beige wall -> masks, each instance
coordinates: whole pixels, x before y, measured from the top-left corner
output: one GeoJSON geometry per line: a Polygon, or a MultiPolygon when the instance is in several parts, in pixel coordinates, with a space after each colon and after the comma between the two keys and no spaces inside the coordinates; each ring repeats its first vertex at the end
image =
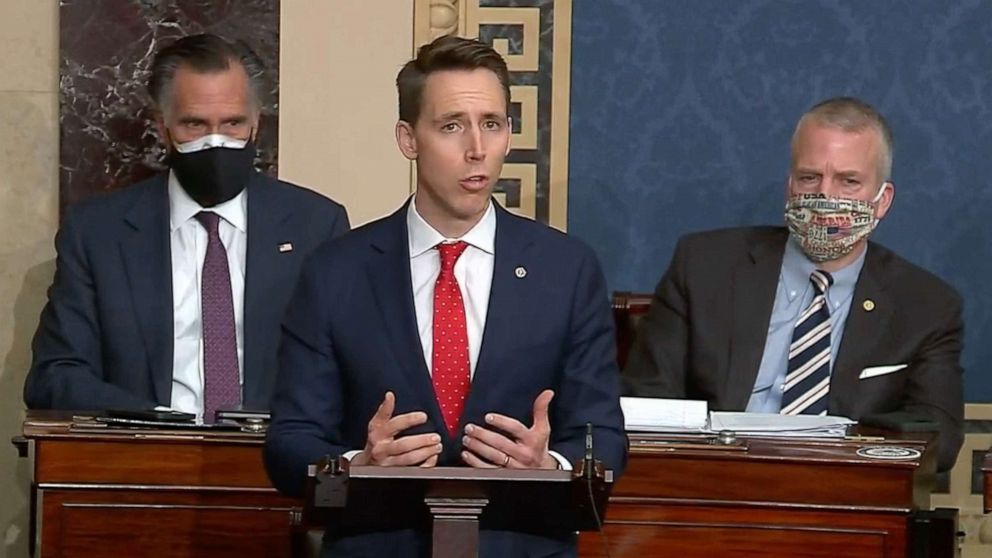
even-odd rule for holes
{"type": "Polygon", "coordinates": [[[413,3],[399,1],[337,0],[333,2],[310,0],[282,0],[281,10],[279,174],[281,178],[315,189],[346,205],[353,226],[386,215],[401,205],[410,192],[410,165],[396,148],[393,131],[397,116],[397,105],[394,81],[399,68],[411,57],[413,40],[413,3]]]}
{"type": "Polygon", "coordinates": [[[22,415],[21,391],[30,356],[29,345],[54,267],[53,235],[57,225],[57,157],[58,137],[57,114],[57,3],[53,0],[3,0],[0,4],[0,84],[0,556],[18,557],[27,556],[28,493],[29,473],[26,460],[18,459],[9,439],[19,432],[22,415]]]}
{"type": "MultiPolygon", "coordinates": [[[[392,139],[396,110],[392,79],[412,50],[412,2],[406,10],[400,2],[369,2],[365,0],[282,0],[280,176],[320,191],[347,205],[353,223],[362,223],[396,209],[408,194],[410,166],[397,151],[392,139]]],[[[27,556],[29,471],[26,460],[18,459],[8,440],[19,432],[23,411],[21,392],[30,357],[29,346],[54,270],[53,236],[57,227],[58,157],[58,8],[56,0],[1,0],[0,9],[0,115],[0,558],[27,556]]]]}

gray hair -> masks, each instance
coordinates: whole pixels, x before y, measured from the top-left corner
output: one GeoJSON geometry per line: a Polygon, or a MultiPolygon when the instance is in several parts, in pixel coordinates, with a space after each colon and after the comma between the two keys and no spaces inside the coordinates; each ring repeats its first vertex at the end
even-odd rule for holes
{"type": "Polygon", "coordinates": [[[856,98],[850,97],[835,97],[819,103],[807,111],[800,119],[792,136],[791,147],[794,156],[797,137],[800,129],[805,122],[811,121],[824,126],[839,128],[847,132],[860,132],[870,128],[875,130],[879,133],[881,140],[881,148],[879,165],[883,175],[882,180],[890,181],[893,161],[893,138],[891,129],[882,115],[870,105],[856,98]]]}
{"type": "Polygon", "coordinates": [[[204,33],[181,38],[157,52],[151,64],[148,85],[148,92],[157,109],[165,113],[170,108],[173,82],[177,68],[184,65],[196,72],[202,73],[219,72],[228,70],[232,61],[239,63],[244,69],[248,77],[249,85],[249,96],[252,108],[257,112],[261,110],[265,89],[263,78],[265,71],[264,65],[256,53],[243,41],[230,41],[214,34],[204,33]]]}

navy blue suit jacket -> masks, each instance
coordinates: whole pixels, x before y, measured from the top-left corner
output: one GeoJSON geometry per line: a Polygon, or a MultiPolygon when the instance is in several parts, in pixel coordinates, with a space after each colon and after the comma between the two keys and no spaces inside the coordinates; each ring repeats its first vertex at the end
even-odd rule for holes
{"type": "MultiPolygon", "coordinates": [[[[33,362],[25,384],[24,397],[29,408],[88,409],[147,409],[170,404],[173,369],[173,313],[169,211],[167,174],[161,174],[122,190],[82,202],[68,208],[56,239],[57,259],[56,274],[32,344],[33,362]]],[[[319,194],[254,172],[248,184],[246,272],[244,302],[244,407],[268,409],[275,379],[281,320],[305,256],[324,241],[349,229],[345,208],[319,194]],[[294,250],[280,253],[279,244],[292,243],[294,250]]]]}
{"type": "MultiPolygon", "coordinates": [[[[460,465],[462,428],[469,422],[482,425],[485,412],[501,413],[531,425],[533,401],[543,389],[555,390],[550,410],[551,433],[550,448],[573,461],[583,457],[585,423],[593,423],[597,458],[619,474],[625,466],[627,445],[619,402],[619,375],[616,364],[614,327],[603,276],[593,252],[581,242],[536,222],[517,217],[497,206],[494,274],[481,350],[457,437],[451,438],[443,424],[419,338],[412,293],[405,207],[389,217],[363,227],[316,250],[303,269],[296,293],[288,307],[280,356],[280,370],[265,451],[265,462],[275,486],[290,495],[302,495],[307,466],[323,457],[365,447],[368,423],[388,390],[396,394],[396,414],[426,411],[429,423],[415,432],[438,432],[444,447],[439,466],[460,465]],[[525,268],[526,277],[517,277],[516,268],[525,268]]],[[[330,527],[324,544],[337,556],[426,556],[425,533],[393,532],[389,535],[356,536],[330,527]]],[[[564,541],[504,532],[482,532],[483,556],[548,556],[572,548],[574,536],[564,541]]]]}

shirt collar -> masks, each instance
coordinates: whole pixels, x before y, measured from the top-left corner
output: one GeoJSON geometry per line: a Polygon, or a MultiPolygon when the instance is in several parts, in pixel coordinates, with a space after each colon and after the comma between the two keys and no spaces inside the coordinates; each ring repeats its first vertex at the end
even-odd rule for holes
{"type": "MultiPolygon", "coordinates": [[[[816,268],[815,263],[808,259],[802,251],[798,241],[790,234],[784,251],[781,275],[788,299],[792,301],[797,296],[801,296],[810,285],[810,275],[816,268]]],[[[838,299],[835,297],[831,297],[831,293],[852,293],[865,261],[867,250],[866,248],[855,261],[840,270],[830,273],[834,281],[828,292],[828,298],[838,299]]]]}
{"type": "Polygon", "coordinates": [[[204,208],[191,198],[187,192],[182,188],[174,172],[170,171],[168,181],[168,190],[170,210],[170,231],[174,231],[200,212],[205,210],[217,213],[220,217],[240,231],[247,233],[247,187],[238,193],[234,198],[211,208],[204,208]]]}
{"type": "Polygon", "coordinates": [[[491,199],[484,215],[476,225],[460,238],[447,238],[426,222],[416,209],[416,193],[409,203],[407,214],[407,222],[409,249],[411,259],[424,253],[442,242],[463,241],[470,245],[491,255],[495,255],[496,214],[491,199]]]}

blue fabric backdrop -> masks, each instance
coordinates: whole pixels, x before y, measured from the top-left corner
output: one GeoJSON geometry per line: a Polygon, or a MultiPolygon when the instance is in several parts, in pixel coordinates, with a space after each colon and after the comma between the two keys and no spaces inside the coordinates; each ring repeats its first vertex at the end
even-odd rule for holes
{"type": "Polygon", "coordinates": [[[813,103],[838,94],[855,95],[876,106],[888,119],[895,133],[895,205],[872,238],[946,279],[962,293],[966,305],[965,388],[968,401],[992,401],[992,376],[984,365],[992,359],[992,298],[983,278],[992,277],[992,227],[989,183],[992,169],[992,2],[981,0],[837,0],[573,0],[569,231],[592,244],[602,261],[611,290],[651,291],[669,262],[676,238],[689,231],[748,224],[780,224],[790,136],[798,116],[813,103]]]}

